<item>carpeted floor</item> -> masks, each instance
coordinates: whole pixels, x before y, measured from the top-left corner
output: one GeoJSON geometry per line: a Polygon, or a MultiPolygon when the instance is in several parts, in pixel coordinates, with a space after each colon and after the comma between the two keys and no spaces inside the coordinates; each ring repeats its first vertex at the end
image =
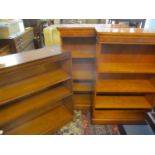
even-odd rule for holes
{"type": "Polygon", "coordinates": [[[68,124],[61,129],[55,134],[58,135],[118,135],[119,133],[117,126],[107,125],[92,125],[90,121],[91,120],[90,117],[90,112],[82,111],[76,111],[78,110],[74,111],[74,121],[68,124]]]}

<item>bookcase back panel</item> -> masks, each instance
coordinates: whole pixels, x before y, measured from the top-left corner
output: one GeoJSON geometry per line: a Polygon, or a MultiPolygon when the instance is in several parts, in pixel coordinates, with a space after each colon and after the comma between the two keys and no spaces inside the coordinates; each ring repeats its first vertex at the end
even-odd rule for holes
{"type": "Polygon", "coordinates": [[[73,91],[76,92],[82,92],[80,93],[87,92],[92,92],[93,90],[93,85],[94,83],[90,81],[74,81],[73,84],[73,91]]]}
{"type": "Polygon", "coordinates": [[[52,72],[60,70],[62,67],[63,66],[59,63],[52,63],[48,62],[42,65],[38,64],[36,66],[35,64],[28,67],[29,66],[25,66],[19,67],[13,71],[8,71],[4,74],[1,74],[0,77],[1,81],[0,79],[0,86],[7,85],[9,85],[11,83],[22,80],[32,77],[36,75],[42,74],[48,72],[52,71],[52,72]]]}
{"type": "Polygon", "coordinates": [[[64,45],[78,45],[82,46],[83,45],[90,45],[94,44],[95,46],[96,42],[96,37],[63,37],[62,40],[64,45]]]}
{"type": "Polygon", "coordinates": [[[141,63],[155,63],[155,45],[135,45],[117,44],[118,45],[112,44],[103,44],[100,56],[101,57],[100,61],[107,62],[117,62],[122,63],[120,62],[141,63]],[[134,58],[133,56],[134,54],[134,58]]]}
{"type": "Polygon", "coordinates": [[[63,42],[62,47],[64,49],[72,52],[72,58],[95,58],[96,45],[96,41],[95,38],[63,38],[62,41],[63,42]]]}
{"type": "Polygon", "coordinates": [[[74,60],[72,66],[72,70],[73,80],[94,80],[94,70],[95,66],[94,65],[94,61],[90,60],[86,60],[80,59],[81,60],[77,59],[79,60],[74,60]]]}

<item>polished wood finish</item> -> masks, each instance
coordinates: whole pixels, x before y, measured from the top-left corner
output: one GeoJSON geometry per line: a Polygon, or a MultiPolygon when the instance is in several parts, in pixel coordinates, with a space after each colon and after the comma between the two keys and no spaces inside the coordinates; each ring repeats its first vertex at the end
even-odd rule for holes
{"type": "Polygon", "coordinates": [[[154,74],[155,72],[155,64],[151,63],[100,63],[98,66],[98,72],[101,73],[133,73],[137,74],[135,73],[148,74],[154,74]]]}
{"type": "Polygon", "coordinates": [[[34,77],[21,81],[8,86],[2,87],[0,91],[1,96],[0,97],[0,105],[5,104],[10,101],[12,100],[21,98],[21,97],[29,95],[35,92],[37,92],[46,89],[46,88],[51,86],[69,79],[70,78],[64,71],[58,70],[59,71],[54,71],[50,73],[46,73],[42,75],[38,75],[37,77],[34,77]]]}
{"type": "MultiPolygon", "coordinates": [[[[51,134],[58,130],[60,128],[67,123],[72,120],[72,115],[67,108],[63,105],[55,109],[47,112],[30,121],[29,121],[22,125],[10,131],[7,131],[6,134],[16,135],[20,134],[25,135],[36,135],[51,134]]],[[[63,103],[58,103],[61,104],[63,103]]]]}
{"type": "Polygon", "coordinates": [[[129,80],[123,79],[119,80],[115,79],[117,80],[109,80],[105,79],[104,81],[104,79],[100,80],[101,79],[97,80],[96,85],[96,93],[155,93],[155,86],[148,80],[137,80],[137,79],[135,80],[131,79],[133,80],[127,79],[129,80]]]}
{"type": "Polygon", "coordinates": [[[0,79],[1,77],[0,85],[1,89],[0,92],[0,127],[4,132],[4,134],[50,134],[55,132],[66,123],[70,121],[73,117],[72,96],[72,88],[71,65],[71,52],[62,52],[61,48],[55,47],[42,49],[25,52],[19,54],[15,54],[7,56],[1,57],[0,63],[3,64],[0,68],[0,79]]]}
{"type": "Polygon", "coordinates": [[[109,123],[114,124],[118,123],[119,124],[123,123],[127,124],[131,123],[144,122],[146,117],[146,113],[152,109],[154,101],[153,97],[155,94],[155,86],[154,82],[155,72],[154,68],[155,66],[154,59],[155,53],[155,35],[152,31],[141,29],[117,28],[112,28],[96,27],[97,34],[96,57],[96,77],[94,97],[93,108],[93,115],[92,122],[96,124],[107,124],[109,123]]]}
{"type": "Polygon", "coordinates": [[[95,108],[98,109],[148,109],[148,111],[151,107],[150,103],[149,103],[145,97],[146,96],[119,96],[111,95],[109,96],[96,96],[95,99],[95,108]]]}
{"type": "MultiPolygon", "coordinates": [[[[80,99],[80,94],[86,93],[91,88],[86,85],[82,82],[92,82],[91,86],[92,90],[90,93],[91,95],[94,89],[94,102],[92,106],[93,111],[92,116],[93,116],[92,121],[97,124],[120,123],[130,123],[141,122],[145,120],[146,112],[152,108],[155,104],[155,100],[154,96],[155,90],[155,46],[155,31],[152,29],[129,28],[122,25],[86,24],[72,24],[68,25],[60,25],[58,28],[60,32],[62,44],[62,49],[66,49],[72,51],[72,60],[73,67],[72,71],[73,77],[73,86],[75,94],[79,93],[79,101],[80,99]],[[105,97],[111,95],[111,99],[107,100],[112,103],[109,105],[110,111],[103,108],[104,106],[108,108],[105,97]],[[99,97],[100,94],[104,98],[100,99],[103,100],[103,105],[98,103],[95,99],[99,97]],[[116,101],[114,101],[112,96],[115,96],[116,101]],[[100,109],[95,109],[95,107],[100,107],[100,109]],[[96,78],[95,75],[95,66],[96,68],[96,78]],[[116,106],[118,108],[116,112],[115,110],[116,106]],[[125,111],[121,108],[125,107],[125,111]],[[91,65],[87,62],[91,62],[91,65]],[[121,102],[125,102],[124,104],[121,102]],[[117,104],[115,107],[115,103],[117,104]]],[[[82,103],[75,102],[75,107],[81,107],[82,103]]]]}
{"type": "Polygon", "coordinates": [[[93,112],[93,116],[92,121],[94,124],[128,124],[143,123],[145,119],[146,115],[146,111],[142,110],[108,110],[104,109],[106,110],[96,110],[93,112]]]}
{"type": "Polygon", "coordinates": [[[96,40],[95,35],[96,37],[96,33],[93,27],[89,27],[89,25],[87,24],[82,24],[82,27],[78,26],[79,25],[74,25],[67,27],[67,25],[58,27],[61,37],[61,45],[62,49],[67,50],[72,52],[72,65],[73,85],[73,91],[76,92],[76,100],[80,100],[75,102],[74,103],[74,107],[78,109],[89,109],[91,102],[90,98],[88,96],[92,95],[93,88],[92,86],[95,78],[94,74],[95,66],[96,40]],[[85,96],[84,98],[84,102],[80,102],[82,97],[85,96]],[[85,93],[85,95],[82,94],[85,93]]]}
{"type": "Polygon", "coordinates": [[[59,85],[54,88],[52,87],[48,89],[47,90],[36,94],[29,98],[26,98],[13,104],[10,104],[8,108],[8,106],[6,106],[1,109],[0,116],[0,127],[3,128],[3,126],[8,126],[4,128],[6,129],[5,130],[9,128],[11,126],[11,127],[17,125],[17,120],[22,122],[25,120],[21,119],[21,118],[28,113],[31,113],[33,110],[33,112],[31,115],[32,118],[37,115],[38,115],[39,110],[43,110],[45,105],[48,106],[54,107],[55,105],[54,101],[55,102],[65,98],[69,96],[71,96],[72,93],[71,90],[67,89],[66,86],[61,84],[62,85],[59,85]],[[13,124],[14,122],[12,121],[16,120],[16,124],[13,124]],[[13,122],[11,125],[10,124],[10,122],[13,122]],[[7,115],[10,113],[11,113],[11,115],[7,115]],[[12,112],[17,111],[14,113],[12,112]],[[60,93],[61,91],[61,95],[60,93]]]}
{"type": "Polygon", "coordinates": [[[80,93],[84,92],[87,93],[88,92],[92,92],[93,87],[93,83],[91,82],[77,82],[79,81],[73,83],[73,91],[76,92],[82,92],[80,93]]]}
{"type": "Polygon", "coordinates": [[[92,95],[88,93],[82,93],[84,94],[80,93],[81,94],[77,93],[74,93],[73,98],[74,108],[79,110],[83,109],[81,110],[87,110],[91,108],[90,103],[92,103],[92,95]]]}

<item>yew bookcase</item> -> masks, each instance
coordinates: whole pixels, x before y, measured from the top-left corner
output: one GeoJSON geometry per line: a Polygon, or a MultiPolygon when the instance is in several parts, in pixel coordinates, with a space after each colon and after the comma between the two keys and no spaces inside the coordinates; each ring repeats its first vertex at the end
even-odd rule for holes
{"type": "Polygon", "coordinates": [[[72,92],[71,62],[71,56],[70,52],[62,52],[60,48],[51,47],[53,48],[47,48],[15,54],[4,56],[0,58],[0,80],[1,78],[0,85],[0,130],[3,131],[3,134],[19,135],[52,134],[54,133],[64,125],[69,122],[73,119],[72,92]]]}
{"type": "Polygon", "coordinates": [[[96,32],[94,28],[87,25],[84,27],[80,27],[77,25],[69,27],[65,26],[62,26],[58,27],[58,28],[60,32],[61,40],[61,45],[62,49],[66,51],[70,51],[72,54],[72,67],[73,87],[73,92],[74,92],[73,96],[73,100],[74,108],[77,109],[90,109],[92,103],[92,99],[93,89],[95,77],[95,67],[96,39],[96,32]]]}
{"type": "Polygon", "coordinates": [[[149,111],[153,108],[155,100],[155,35],[152,33],[143,33],[142,29],[141,31],[135,30],[134,34],[129,31],[131,29],[119,29],[118,32],[109,32],[102,30],[102,32],[98,32],[97,39],[96,62],[96,77],[92,115],[92,122],[96,124],[124,124],[137,123],[144,122],[148,111],[149,111]]]}

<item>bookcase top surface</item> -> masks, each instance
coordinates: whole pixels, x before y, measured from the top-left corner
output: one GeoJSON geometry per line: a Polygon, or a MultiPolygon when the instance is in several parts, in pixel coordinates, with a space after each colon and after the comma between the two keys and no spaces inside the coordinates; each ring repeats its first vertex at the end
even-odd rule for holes
{"type": "Polygon", "coordinates": [[[58,25],[58,29],[84,29],[88,28],[89,29],[93,29],[99,34],[109,34],[113,35],[115,34],[124,35],[122,34],[127,35],[154,35],[155,37],[155,29],[151,29],[135,28],[130,28],[126,26],[124,25],[126,24],[119,24],[121,25],[117,24],[60,24],[62,25],[58,25]]]}
{"type": "Polygon", "coordinates": [[[19,65],[28,63],[39,60],[44,59],[50,57],[56,58],[58,56],[63,55],[61,56],[66,55],[70,55],[70,52],[63,52],[59,46],[55,46],[51,47],[47,47],[39,49],[32,50],[19,53],[7,55],[5,56],[1,56],[0,59],[0,71],[6,68],[13,67],[19,65]]]}
{"type": "Polygon", "coordinates": [[[97,33],[100,34],[107,34],[116,35],[114,34],[123,35],[154,35],[155,37],[155,29],[151,29],[135,28],[110,28],[98,26],[96,28],[97,33]]]}

